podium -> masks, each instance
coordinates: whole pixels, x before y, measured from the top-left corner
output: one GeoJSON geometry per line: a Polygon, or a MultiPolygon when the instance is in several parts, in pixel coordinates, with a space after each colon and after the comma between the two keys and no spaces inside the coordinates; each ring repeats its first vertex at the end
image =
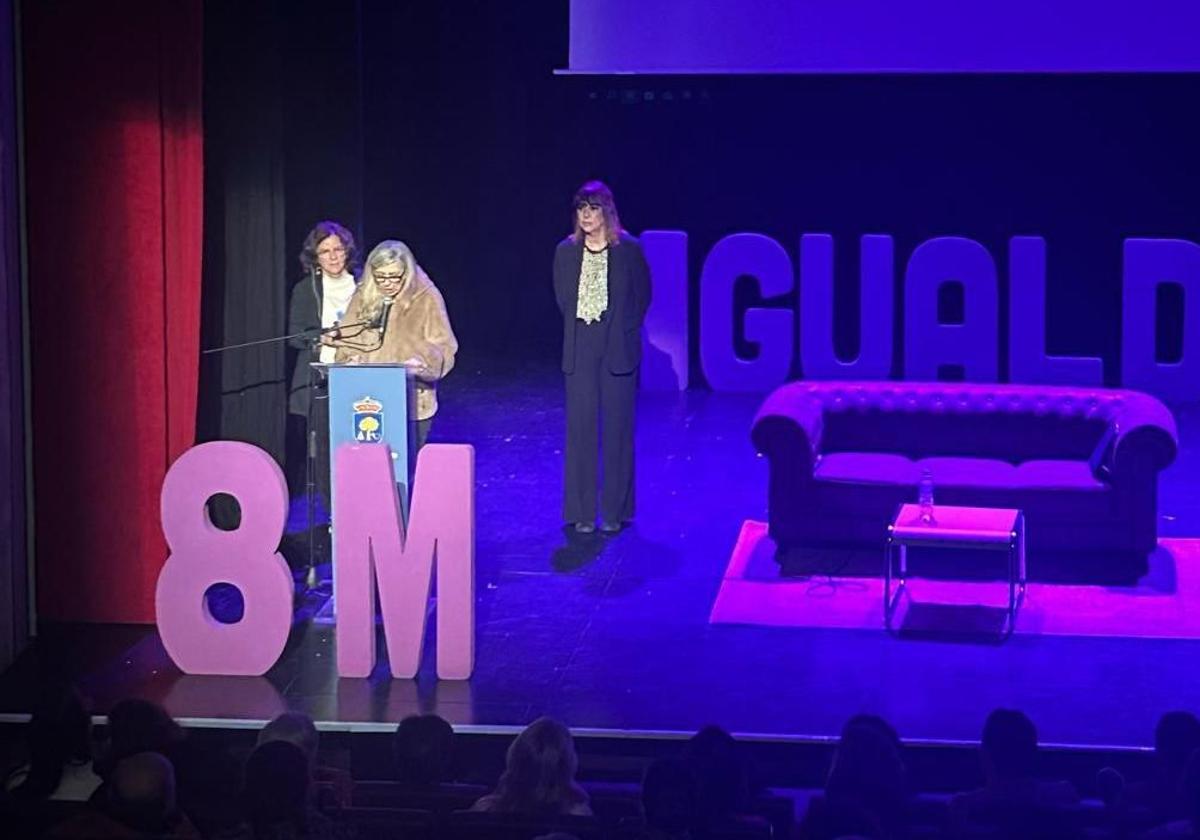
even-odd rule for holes
{"type": "MultiPolygon", "coordinates": [[[[336,453],[340,446],[347,443],[384,445],[389,447],[401,508],[401,516],[407,521],[410,489],[409,452],[409,424],[410,406],[415,405],[412,376],[404,365],[395,363],[364,363],[354,364],[313,362],[310,367],[326,376],[328,385],[330,480],[330,488],[337,488],[336,453]]],[[[337,495],[335,491],[330,500],[331,521],[337,522],[337,495]]],[[[331,561],[336,566],[336,540],[331,561]]],[[[330,599],[330,609],[335,601],[330,599]]]]}
{"type": "MultiPolygon", "coordinates": [[[[331,486],[336,487],[335,454],[341,445],[347,443],[379,443],[390,446],[394,473],[398,484],[403,507],[407,508],[409,484],[409,407],[413,404],[411,378],[406,367],[396,363],[328,364],[313,363],[315,367],[324,369],[328,378],[329,440],[331,486]]],[[[331,511],[336,522],[336,492],[331,502],[331,511]]]]}

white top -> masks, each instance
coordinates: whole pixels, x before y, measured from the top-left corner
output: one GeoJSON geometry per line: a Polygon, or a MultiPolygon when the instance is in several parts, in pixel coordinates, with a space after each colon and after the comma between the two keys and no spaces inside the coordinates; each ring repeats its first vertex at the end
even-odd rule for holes
{"type": "MultiPolygon", "coordinates": [[[[323,297],[321,311],[321,327],[326,330],[342,320],[356,286],[353,275],[344,271],[340,276],[332,277],[323,273],[323,297]]],[[[320,349],[320,363],[331,363],[335,361],[336,348],[322,345],[320,349]]]]}

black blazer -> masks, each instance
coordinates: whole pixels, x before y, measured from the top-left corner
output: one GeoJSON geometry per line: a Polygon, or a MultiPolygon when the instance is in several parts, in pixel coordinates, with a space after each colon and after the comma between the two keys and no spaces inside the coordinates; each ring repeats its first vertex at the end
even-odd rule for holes
{"type": "MultiPolygon", "coordinates": [[[[320,271],[314,271],[293,287],[289,303],[287,330],[290,335],[306,331],[314,335],[321,329],[321,309],[323,298],[323,277],[320,271]]],[[[298,351],[293,369],[289,390],[289,413],[303,415],[307,414],[311,399],[310,388],[310,362],[319,361],[319,340],[311,336],[299,336],[288,339],[288,345],[298,351]]]]}
{"type": "MultiPolygon", "coordinates": [[[[641,354],[641,330],[651,298],[650,272],[638,239],[622,232],[619,244],[610,247],[608,261],[608,307],[607,314],[608,332],[604,363],[612,374],[632,373],[639,366],[641,354]]],[[[564,373],[573,373],[575,361],[575,331],[577,322],[578,286],[583,257],[583,242],[573,242],[569,237],[557,245],[554,258],[553,279],[557,303],[563,318],[564,332],[562,367],[564,373]]]]}

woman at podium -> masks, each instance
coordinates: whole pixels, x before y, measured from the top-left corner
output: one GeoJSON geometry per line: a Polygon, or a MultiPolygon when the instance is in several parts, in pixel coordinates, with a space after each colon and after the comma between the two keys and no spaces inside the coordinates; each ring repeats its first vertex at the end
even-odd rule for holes
{"type": "Polygon", "coordinates": [[[374,247],[366,259],[362,279],[350,301],[345,320],[346,324],[365,323],[373,325],[337,338],[336,361],[354,363],[397,363],[405,365],[415,377],[413,452],[423,445],[438,407],[436,383],[453,369],[458,344],[450,324],[442,295],[417,262],[410,248],[401,241],[385,240],[374,247]]]}
{"type": "Polygon", "coordinates": [[[639,242],[622,229],[612,193],[604,183],[591,180],[576,192],[573,203],[573,232],[556,247],[552,280],[564,327],[562,366],[565,378],[567,428],[564,479],[564,517],[580,534],[595,531],[598,460],[603,453],[603,485],[600,496],[601,530],[615,534],[634,514],[634,413],[641,348],[641,329],[650,300],[650,273],[639,242]]]}

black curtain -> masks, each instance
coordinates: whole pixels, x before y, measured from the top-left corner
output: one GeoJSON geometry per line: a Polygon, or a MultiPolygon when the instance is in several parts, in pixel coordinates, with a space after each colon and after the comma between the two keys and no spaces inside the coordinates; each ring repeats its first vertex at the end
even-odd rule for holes
{"type": "Polygon", "coordinates": [[[287,4],[287,16],[281,23],[286,34],[283,61],[285,80],[283,91],[285,127],[286,231],[288,247],[288,278],[293,282],[300,280],[298,256],[304,237],[316,222],[334,218],[354,233],[362,249],[371,245],[362,241],[362,179],[361,36],[357,1],[349,0],[335,5],[311,0],[297,0],[287,4]]]}
{"type": "MultiPolygon", "coordinates": [[[[335,217],[353,230],[361,229],[361,142],[357,62],[359,33],[357,3],[334,6],[312,0],[243,2],[218,1],[205,3],[205,256],[202,343],[209,347],[285,335],[288,295],[300,276],[297,257],[307,230],[319,219],[335,217]]],[[[289,426],[286,395],[295,355],[281,342],[205,356],[200,383],[200,439],[246,440],[263,448],[288,468],[294,492],[299,492],[304,458],[302,429],[289,426]]]]}
{"type": "Polygon", "coordinates": [[[26,545],[26,470],[22,344],[22,289],[20,279],[20,244],[17,130],[18,105],[16,81],[17,28],[12,0],[0,0],[0,475],[4,483],[0,490],[0,672],[10,665],[28,641],[29,616],[28,567],[26,545]]]}
{"type": "MultiPolygon", "coordinates": [[[[212,347],[283,335],[286,326],[283,119],[281,95],[281,39],[274,2],[241,4],[205,3],[205,236],[202,311],[202,345],[212,347]]],[[[282,461],[284,450],[286,379],[284,344],[274,343],[207,355],[201,372],[198,438],[248,441],[257,445],[282,461]]]]}
{"type": "MultiPolygon", "coordinates": [[[[460,345],[460,369],[501,359],[553,361],[561,338],[561,324],[550,287],[550,264],[555,245],[570,230],[572,193],[586,178],[610,175],[595,165],[594,146],[606,128],[580,120],[575,101],[586,95],[576,92],[563,101],[564,81],[552,72],[567,65],[568,3],[486,3],[463,0],[437,3],[365,3],[363,9],[363,83],[367,233],[373,238],[395,237],[407,241],[443,295],[460,345]]],[[[635,231],[642,220],[633,210],[636,205],[616,181],[618,200],[629,202],[628,226],[635,231]]],[[[626,155],[636,138],[624,137],[608,143],[626,155]]]]}

